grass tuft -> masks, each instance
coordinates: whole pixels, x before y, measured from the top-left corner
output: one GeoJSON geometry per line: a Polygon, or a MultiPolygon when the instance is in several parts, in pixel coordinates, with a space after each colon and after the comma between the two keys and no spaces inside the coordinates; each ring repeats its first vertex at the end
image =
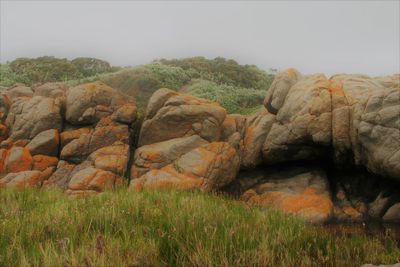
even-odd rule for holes
{"type": "Polygon", "coordinates": [[[276,211],[248,207],[244,204],[218,195],[208,195],[198,192],[164,191],[146,191],[139,193],[121,189],[115,192],[106,192],[100,195],[73,200],[58,191],[30,190],[17,191],[11,190],[0,190],[0,266],[359,266],[364,263],[392,264],[400,259],[400,249],[390,242],[385,244],[374,238],[361,235],[350,237],[337,237],[327,234],[322,227],[307,225],[300,221],[286,216],[276,211]]]}

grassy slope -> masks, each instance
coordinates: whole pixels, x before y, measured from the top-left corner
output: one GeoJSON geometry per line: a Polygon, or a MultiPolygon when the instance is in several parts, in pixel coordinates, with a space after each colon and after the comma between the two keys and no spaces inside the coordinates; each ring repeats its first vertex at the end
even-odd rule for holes
{"type": "Polygon", "coordinates": [[[384,245],[378,240],[363,236],[351,237],[334,237],[327,234],[320,228],[306,225],[296,220],[285,217],[278,212],[246,207],[245,205],[223,197],[195,192],[169,192],[151,191],[136,193],[122,189],[116,192],[107,192],[99,196],[73,200],[56,191],[20,191],[0,190],[0,266],[171,266],[359,266],[365,262],[382,263],[392,263],[400,260],[400,250],[389,241],[384,245]]]}

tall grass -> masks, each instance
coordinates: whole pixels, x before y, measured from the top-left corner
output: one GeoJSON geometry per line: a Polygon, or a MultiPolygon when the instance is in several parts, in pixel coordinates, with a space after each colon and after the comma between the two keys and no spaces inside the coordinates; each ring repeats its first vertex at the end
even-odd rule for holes
{"type": "Polygon", "coordinates": [[[74,200],[56,191],[32,190],[20,191],[0,190],[0,266],[359,266],[364,262],[381,263],[393,263],[400,260],[400,249],[391,242],[384,244],[375,239],[363,236],[349,237],[336,237],[328,235],[321,228],[307,225],[293,218],[288,218],[275,211],[250,208],[244,204],[215,195],[207,195],[197,192],[157,191],[148,191],[137,193],[122,189],[115,192],[107,192],[97,196],[74,200]]]}

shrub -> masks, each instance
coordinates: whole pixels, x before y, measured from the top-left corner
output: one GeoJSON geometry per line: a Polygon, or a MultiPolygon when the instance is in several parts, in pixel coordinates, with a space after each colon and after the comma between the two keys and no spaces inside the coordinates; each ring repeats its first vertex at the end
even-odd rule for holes
{"type": "Polygon", "coordinates": [[[198,79],[193,81],[186,89],[187,92],[195,96],[211,100],[217,102],[222,106],[230,113],[234,113],[247,114],[251,113],[255,111],[261,106],[266,93],[266,91],[262,90],[257,90],[249,88],[245,88],[237,87],[229,85],[219,85],[215,82],[204,80],[198,79]]]}
{"type": "Polygon", "coordinates": [[[106,61],[94,58],[84,57],[79,57],[72,60],[71,63],[76,67],[80,74],[84,77],[92,76],[93,75],[112,71],[112,67],[111,67],[110,63],[106,62],[106,61]]]}

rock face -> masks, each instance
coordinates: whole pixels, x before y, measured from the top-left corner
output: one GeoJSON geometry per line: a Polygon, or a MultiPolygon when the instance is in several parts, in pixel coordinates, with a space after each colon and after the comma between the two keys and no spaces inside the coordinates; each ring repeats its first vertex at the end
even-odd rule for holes
{"type": "Polygon", "coordinates": [[[165,188],[194,189],[198,188],[207,191],[212,191],[222,187],[228,184],[234,180],[239,169],[240,164],[240,160],[235,149],[225,142],[213,142],[208,144],[202,145],[184,154],[172,163],[159,169],[154,169],[146,173],[139,178],[131,180],[131,187],[140,191],[143,187],[150,188],[165,188]]]}
{"type": "Polygon", "coordinates": [[[139,148],[135,151],[134,164],[131,169],[131,178],[137,178],[144,174],[150,170],[155,169],[159,169],[171,163],[184,154],[201,145],[209,143],[197,135],[193,135],[193,136],[177,138],[149,145],[145,145],[139,148]]]}
{"type": "Polygon", "coordinates": [[[54,129],[50,129],[42,132],[37,135],[28,143],[27,147],[32,155],[36,155],[40,154],[54,156],[58,156],[59,138],[58,130],[54,129]]]}
{"type": "Polygon", "coordinates": [[[51,129],[55,129],[61,132],[62,124],[62,118],[60,112],[60,103],[52,98],[40,96],[35,96],[31,98],[20,98],[11,105],[6,121],[6,125],[8,126],[9,130],[10,139],[14,141],[22,139],[31,139],[41,132],[51,129]]]}
{"type": "Polygon", "coordinates": [[[116,111],[113,117],[118,121],[125,123],[132,123],[136,118],[136,106],[134,101],[128,96],[124,95],[103,83],[98,82],[94,83],[90,83],[77,86],[69,89],[66,96],[66,120],[71,123],[79,125],[84,124],[92,124],[97,122],[101,119],[111,115],[116,111]]]}
{"type": "Polygon", "coordinates": [[[130,153],[131,134],[130,125],[136,118],[136,106],[134,100],[102,83],[90,83],[71,88],[62,83],[48,83],[32,89],[20,86],[12,88],[1,95],[0,148],[0,184],[5,187],[38,187],[43,186],[47,188],[57,187],[74,196],[97,193],[123,183],[123,177],[127,172],[130,153]],[[84,128],[78,128],[84,124],[84,128]]]}
{"type": "Polygon", "coordinates": [[[136,152],[131,172],[131,188],[138,190],[145,188],[161,188],[200,189],[206,191],[211,191],[219,189],[234,180],[240,167],[240,153],[235,146],[239,145],[242,131],[238,125],[243,125],[243,119],[230,117],[230,121],[226,121],[226,111],[215,103],[166,89],[160,89],[150,98],[139,137],[139,147],[136,152]],[[237,132],[239,136],[233,137],[237,132]]]}
{"type": "Polygon", "coordinates": [[[220,139],[222,124],[226,116],[226,111],[217,104],[206,100],[183,94],[178,93],[168,89],[160,89],[154,93],[149,101],[140,134],[139,141],[139,146],[151,144],[175,138],[194,135],[198,135],[209,142],[216,141],[220,139]]]}
{"type": "Polygon", "coordinates": [[[333,203],[331,199],[329,184],[326,173],[321,169],[312,167],[286,166],[282,167],[274,167],[267,170],[263,169],[256,169],[252,171],[242,172],[239,176],[236,182],[236,189],[241,196],[240,198],[251,205],[263,206],[270,207],[281,210],[285,213],[299,216],[311,222],[316,223],[325,222],[330,219],[333,214],[333,203]]]}
{"type": "Polygon", "coordinates": [[[120,141],[126,144],[128,144],[130,140],[129,127],[125,125],[114,122],[108,117],[102,119],[95,127],[93,131],[79,135],[78,138],[72,140],[63,147],[61,151],[60,158],[74,163],[80,163],[84,161],[91,153],[105,146],[111,145],[117,141],[120,141]]]}
{"type": "MultiPolygon", "coordinates": [[[[282,105],[277,111],[276,121],[272,126],[263,145],[262,151],[265,163],[272,164],[293,160],[314,159],[320,157],[325,152],[325,148],[329,146],[331,141],[331,109],[330,100],[329,83],[323,75],[313,75],[302,78],[290,88],[282,105]]],[[[280,89],[276,89],[275,92],[280,89]]]]}
{"type": "Polygon", "coordinates": [[[130,177],[130,188],[137,190],[148,188],[171,188],[210,191],[222,190],[231,193],[251,205],[271,207],[313,222],[325,222],[331,219],[339,221],[360,221],[369,219],[399,222],[400,182],[400,75],[373,78],[361,75],[336,75],[328,78],[322,74],[303,75],[293,68],[277,74],[266,96],[263,108],[256,114],[248,116],[229,114],[217,103],[167,89],[158,89],[149,100],[139,132],[133,134],[133,124],[137,118],[137,107],[133,99],[101,82],[83,84],[70,88],[62,83],[49,83],[31,88],[21,85],[15,86],[0,94],[0,187],[58,187],[73,196],[92,195],[125,183],[130,177]],[[133,140],[132,136],[138,136],[138,140],[133,140]]]}

